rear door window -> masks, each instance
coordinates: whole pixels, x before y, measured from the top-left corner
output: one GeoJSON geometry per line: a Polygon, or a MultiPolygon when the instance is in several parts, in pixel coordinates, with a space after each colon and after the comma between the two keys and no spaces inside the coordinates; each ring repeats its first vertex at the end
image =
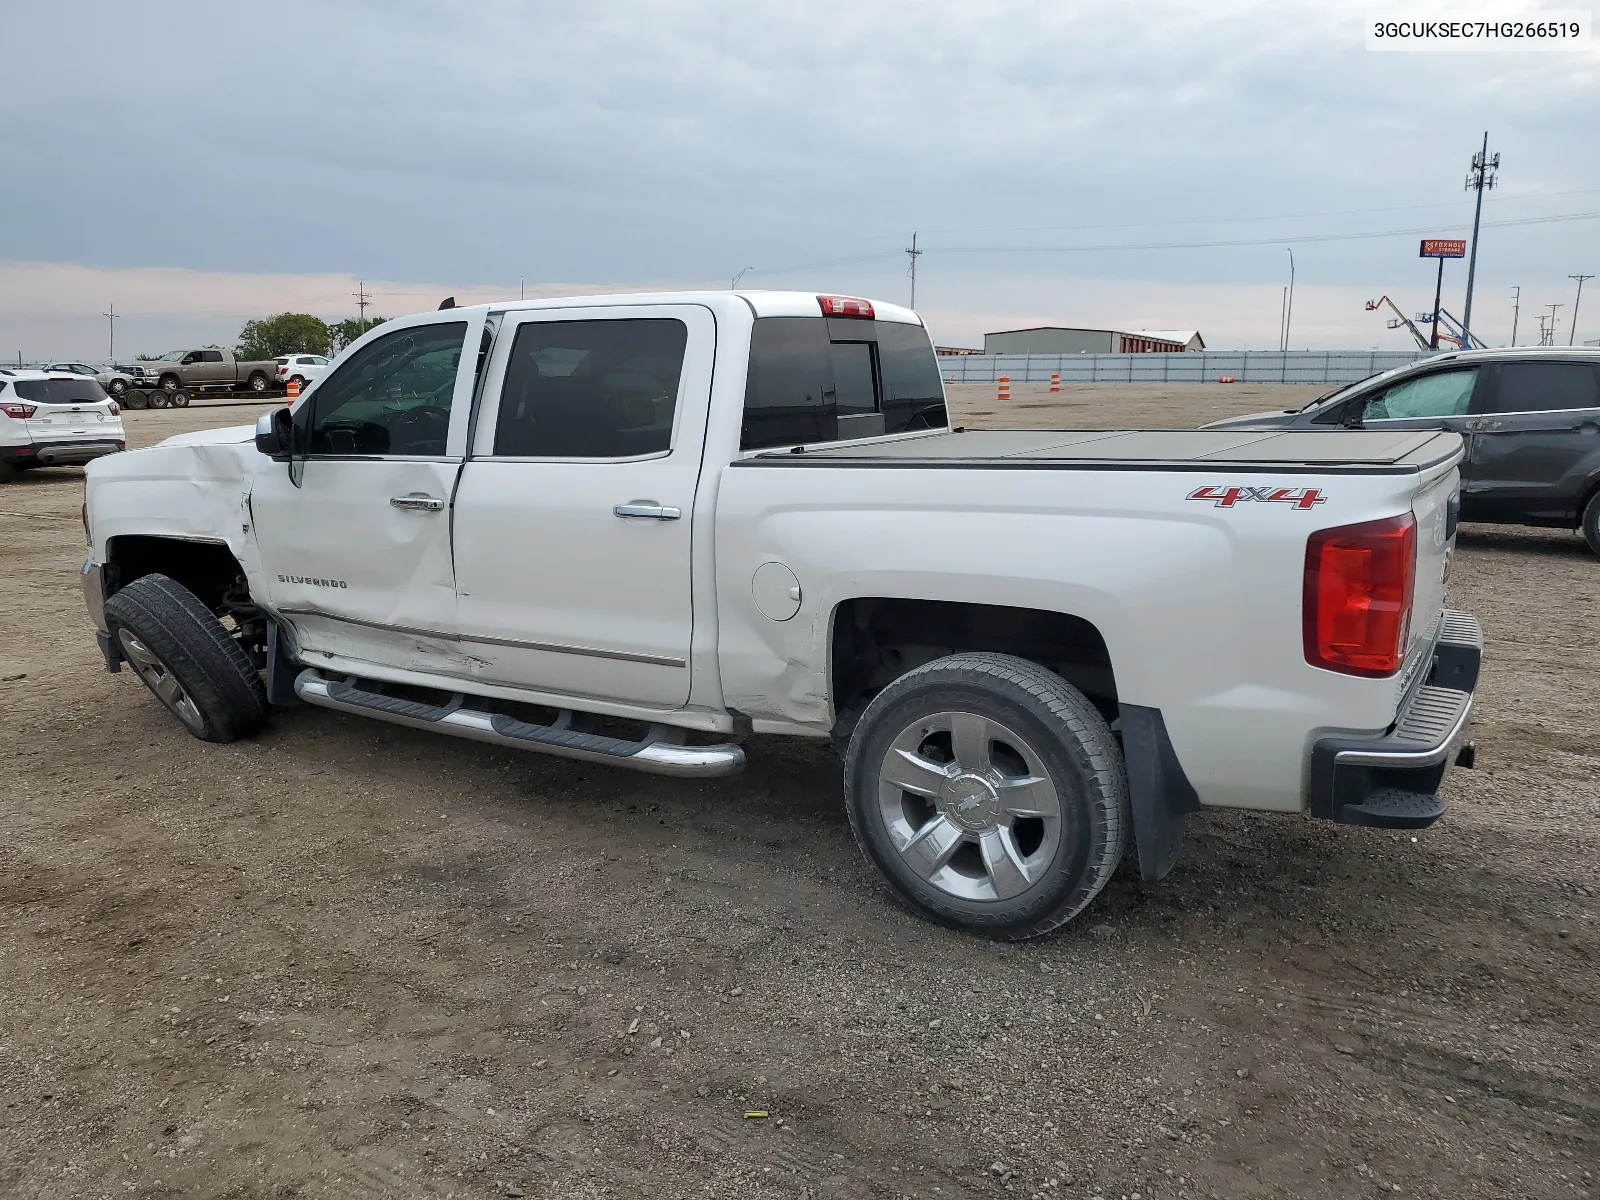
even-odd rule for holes
{"type": "Polygon", "coordinates": [[[895,322],[818,317],[764,317],[754,321],[741,440],[742,450],[815,443],[941,427],[947,424],[942,384],[930,338],[923,327],[895,322]]]}
{"type": "Polygon", "coordinates": [[[1478,375],[1476,368],[1436,372],[1397,383],[1379,395],[1367,400],[1362,413],[1363,422],[1390,419],[1410,419],[1461,416],[1467,413],[1478,375]]]}
{"type": "Polygon", "coordinates": [[[1600,408],[1600,380],[1594,367],[1584,363],[1531,363],[1506,363],[1499,368],[1498,384],[1486,410],[1500,414],[1542,412],[1600,408]]]}
{"type": "Polygon", "coordinates": [[[206,363],[219,363],[223,362],[223,354],[218,350],[204,350],[199,353],[199,361],[206,363]]]}
{"type": "Polygon", "coordinates": [[[687,324],[672,318],[529,321],[517,331],[502,390],[492,454],[499,457],[616,459],[669,451],[687,342],[687,324]]]}

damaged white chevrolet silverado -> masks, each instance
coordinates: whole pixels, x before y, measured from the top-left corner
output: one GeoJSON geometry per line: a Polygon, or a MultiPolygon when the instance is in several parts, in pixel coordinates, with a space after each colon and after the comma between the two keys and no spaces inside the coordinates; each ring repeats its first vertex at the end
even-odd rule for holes
{"type": "Polygon", "coordinates": [[[1089,904],[1132,844],[1147,880],[1172,867],[1186,814],[1205,805],[1296,813],[1367,826],[1422,827],[1440,816],[1439,783],[1452,760],[1471,765],[1466,733],[1483,641],[1473,618],[1444,608],[1458,503],[1460,436],[1435,432],[951,430],[936,357],[915,312],[843,296],[722,292],[577,298],[459,308],[388,322],[359,341],[297,402],[245,428],[184,435],[88,467],[84,590],[109,670],[126,662],[197,738],[224,742],[258,731],[273,706],[303,702],[439,733],[670,775],[720,776],[740,769],[749,733],[832,738],[843,752],[845,805],[862,850],[901,898],[930,918],[994,936],[1023,939],[1059,927],[1089,904]]]}

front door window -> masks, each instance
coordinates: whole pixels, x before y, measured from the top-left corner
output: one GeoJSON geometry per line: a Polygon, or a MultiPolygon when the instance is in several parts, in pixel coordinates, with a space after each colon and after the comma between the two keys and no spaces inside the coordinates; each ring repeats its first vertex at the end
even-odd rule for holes
{"type": "Polygon", "coordinates": [[[382,456],[438,457],[445,455],[452,399],[467,325],[462,321],[401,330],[371,343],[333,373],[313,394],[307,421],[306,446],[311,457],[382,456]]]}
{"type": "Polygon", "coordinates": [[[1381,420],[1455,417],[1466,415],[1476,383],[1477,368],[1432,373],[1395,384],[1380,395],[1367,401],[1362,414],[1363,423],[1381,420]]]}

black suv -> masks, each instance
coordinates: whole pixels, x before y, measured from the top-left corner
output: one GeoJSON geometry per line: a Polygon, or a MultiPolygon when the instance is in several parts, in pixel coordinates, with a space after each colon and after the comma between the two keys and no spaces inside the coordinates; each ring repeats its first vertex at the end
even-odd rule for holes
{"type": "Polygon", "coordinates": [[[1591,549],[1600,555],[1600,350],[1539,348],[1445,352],[1328,393],[1303,409],[1231,418],[1204,426],[1209,429],[1319,429],[1336,428],[1450,430],[1461,433],[1468,445],[1462,467],[1462,520],[1581,529],[1591,549]]]}

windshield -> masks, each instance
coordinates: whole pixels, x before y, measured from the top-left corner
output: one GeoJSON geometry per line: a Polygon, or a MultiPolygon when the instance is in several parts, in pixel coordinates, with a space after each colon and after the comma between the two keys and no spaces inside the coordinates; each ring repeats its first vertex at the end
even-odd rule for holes
{"type": "Polygon", "coordinates": [[[1292,409],[1284,411],[1293,412],[1305,412],[1320,406],[1382,377],[1396,375],[1411,368],[1413,364],[1408,365],[1372,374],[1352,383],[1342,384],[1320,395],[1298,410],[1292,409]]]}
{"type": "Polygon", "coordinates": [[[175,350],[162,355],[154,361],[167,362],[179,362],[190,352],[183,350],[175,350]]]}
{"type": "Polygon", "coordinates": [[[17,395],[26,400],[44,404],[99,403],[107,399],[106,393],[97,381],[87,378],[72,379],[16,380],[12,386],[17,395]]]}

